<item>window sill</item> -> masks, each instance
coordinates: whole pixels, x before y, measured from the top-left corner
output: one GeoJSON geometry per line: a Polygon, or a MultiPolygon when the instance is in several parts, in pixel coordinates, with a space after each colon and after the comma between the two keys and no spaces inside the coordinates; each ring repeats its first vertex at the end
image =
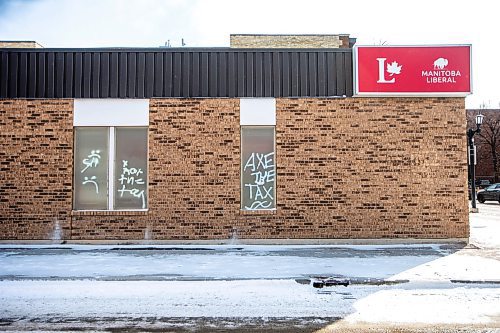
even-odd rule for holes
{"type": "Polygon", "coordinates": [[[275,209],[270,209],[268,210],[240,210],[240,215],[275,215],[277,214],[277,210],[275,209]]]}
{"type": "Polygon", "coordinates": [[[77,211],[73,210],[71,213],[72,216],[112,216],[110,215],[117,216],[143,216],[148,215],[148,210],[105,210],[107,211],[101,210],[85,210],[77,211]]]}

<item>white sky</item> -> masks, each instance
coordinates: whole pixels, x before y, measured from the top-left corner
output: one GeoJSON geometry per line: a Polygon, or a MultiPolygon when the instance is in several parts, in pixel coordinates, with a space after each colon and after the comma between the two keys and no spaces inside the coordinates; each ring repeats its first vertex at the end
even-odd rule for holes
{"type": "Polygon", "coordinates": [[[429,0],[410,1],[388,0],[350,0],[346,1],[330,0],[246,0],[75,0],[0,0],[0,40],[35,40],[45,47],[152,47],[163,45],[168,39],[173,47],[181,46],[181,37],[188,47],[220,47],[229,46],[229,33],[333,34],[346,33],[357,39],[357,45],[385,44],[390,45],[434,44],[473,44],[473,86],[474,94],[466,99],[467,108],[478,108],[483,104],[487,107],[500,108],[500,86],[497,79],[500,75],[500,45],[498,37],[500,5],[499,1],[429,0]]]}

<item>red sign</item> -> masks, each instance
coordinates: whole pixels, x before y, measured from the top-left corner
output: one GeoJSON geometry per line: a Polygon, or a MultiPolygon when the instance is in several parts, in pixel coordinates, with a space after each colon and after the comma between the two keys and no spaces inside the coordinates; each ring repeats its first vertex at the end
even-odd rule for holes
{"type": "Polygon", "coordinates": [[[469,44],[462,46],[354,46],[354,62],[355,66],[354,73],[355,95],[364,96],[464,96],[472,93],[471,76],[471,48],[469,44]]]}

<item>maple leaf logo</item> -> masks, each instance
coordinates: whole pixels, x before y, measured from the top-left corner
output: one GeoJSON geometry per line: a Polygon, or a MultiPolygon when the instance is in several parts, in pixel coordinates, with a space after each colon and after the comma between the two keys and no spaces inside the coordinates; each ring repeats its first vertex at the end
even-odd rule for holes
{"type": "Polygon", "coordinates": [[[402,67],[402,65],[400,65],[395,61],[391,62],[393,63],[388,63],[387,66],[387,72],[392,76],[395,74],[400,74],[402,67]]]}

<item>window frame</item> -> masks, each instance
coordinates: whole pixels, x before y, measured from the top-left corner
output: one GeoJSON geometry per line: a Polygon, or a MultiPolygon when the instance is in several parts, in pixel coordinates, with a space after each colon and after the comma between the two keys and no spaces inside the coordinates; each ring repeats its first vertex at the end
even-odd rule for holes
{"type": "Polygon", "coordinates": [[[72,210],[78,212],[147,212],[149,209],[149,132],[149,126],[133,126],[129,125],[121,126],[92,126],[85,125],[81,126],[73,126],[73,165],[72,210]],[[76,209],[76,198],[75,193],[76,175],[75,177],[76,169],[75,151],[76,143],[76,128],[107,128],[108,156],[107,164],[108,168],[107,173],[107,209],[76,209]],[[146,130],[146,162],[145,160],[147,171],[145,175],[146,208],[122,209],[115,209],[115,182],[116,152],[116,128],[141,128],[146,130]]]}

